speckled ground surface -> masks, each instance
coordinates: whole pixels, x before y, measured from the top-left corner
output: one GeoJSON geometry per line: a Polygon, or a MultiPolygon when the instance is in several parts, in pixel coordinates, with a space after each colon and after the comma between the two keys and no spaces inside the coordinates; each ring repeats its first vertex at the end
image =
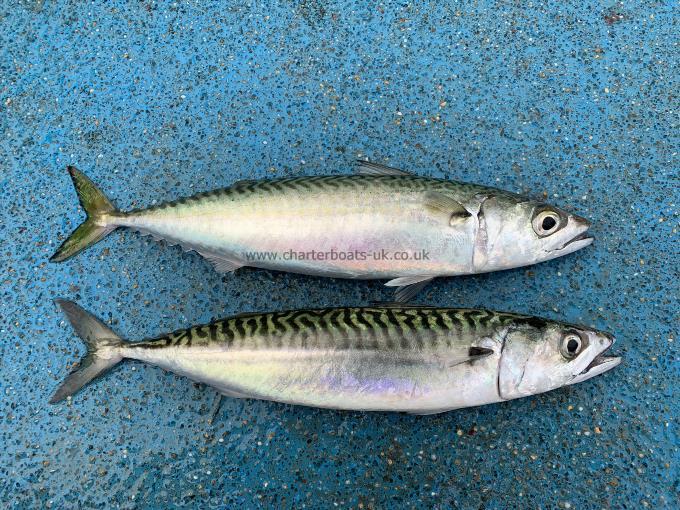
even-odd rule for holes
{"type": "Polygon", "coordinates": [[[678,505],[678,174],[678,9],[672,2],[534,2],[425,3],[390,5],[313,1],[254,7],[252,3],[164,2],[3,2],[0,8],[0,391],[0,500],[10,508],[253,506],[263,504],[287,507],[622,508],[671,508],[678,505]],[[214,424],[209,423],[215,392],[155,368],[127,362],[66,404],[49,406],[46,401],[83,349],[51,302],[57,296],[72,298],[111,322],[123,336],[134,339],[243,311],[363,303],[390,298],[380,282],[358,283],[249,270],[223,278],[198,256],[119,231],[90,251],[60,266],[46,260],[82,216],[64,166],[80,166],[123,208],[146,205],[248,178],[346,172],[359,155],[422,173],[473,181],[540,196],[592,219],[597,243],[577,254],[526,269],[439,281],[419,298],[422,303],[504,309],[585,323],[616,332],[624,366],[586,383],[523,400],[429,417],[323,411],[255,401],[225,400],[214,424]]]}

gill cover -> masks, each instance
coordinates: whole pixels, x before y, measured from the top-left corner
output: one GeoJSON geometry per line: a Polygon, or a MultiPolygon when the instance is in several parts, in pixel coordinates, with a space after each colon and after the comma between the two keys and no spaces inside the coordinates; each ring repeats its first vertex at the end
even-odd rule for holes
{"type": "Polygon", "coordinates": [[[597,346],[589,344],[589,333],[568,326],[532,318],[534,324],[525,324],[511,330],[506,337],[500,364],[498,387],[500,396],[507,400],[543,393],[569,384],[578,373],[582,372],[596,355],[597,346]],[[583,336],[583,342],[578,351],[566,356],[561,344],[572,335],[583,336]]]}
{"type": "Polygon", "coordinates": [[[621,359],[617,357],[607,357],[603,355],[614,342],[614,337],[608,333],[572,325],[534,319],[530,319],[531,323],[522,324],[508,331],[501,356],[498,375],[498,388],[499,396],[506,400],[542,393],[564,386],[584,381],[612,369],[620,363],[621,359]]]}

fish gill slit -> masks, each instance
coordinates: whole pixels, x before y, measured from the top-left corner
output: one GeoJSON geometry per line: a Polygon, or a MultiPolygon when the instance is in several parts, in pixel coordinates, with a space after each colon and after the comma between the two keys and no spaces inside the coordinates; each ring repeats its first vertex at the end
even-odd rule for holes
{"type": "Polygon", "coordinates": [[[480,204],[477,213],[477,232],[474,241],[471,264],[473,269],[481,268],[488,261],[488,231],[487,224],[483,208],[485,201],[490,197],[485,197],[480,204]]]}
{"type": "Polygon", "coordinates": [[[499,352],[499,356],[497,366],[496,384],[497,394],[498,398],[505,401],[506,399],[502,396],[501,389],[501,366],[503,359],[503,354],[506,344],[507,337],[508,337],[510,332],[510,328],[506,327],[501,338],[501,344],[499,352]]]}

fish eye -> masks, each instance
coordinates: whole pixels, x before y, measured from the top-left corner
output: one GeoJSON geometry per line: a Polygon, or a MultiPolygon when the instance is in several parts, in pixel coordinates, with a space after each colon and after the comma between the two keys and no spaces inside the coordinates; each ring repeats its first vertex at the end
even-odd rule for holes
{"type": "Polygon", "coordinates": [[[552,229],[556,224],[556,220],[551,216],[546,216],[542,221],[541,226],[543,230],[548,231],[552,229]]]}
{"type": "Polygon", "coordinates": [[[533,220],[532,225],[536,234],[542,237],[548,236],[557,231],[560,227],[560,215],[555,211],[549,209],[543,210],[536,215],[533,220]]]}
{"type": "Polygon", "coordinates": [[[563,338],[561,344],[561,351],[564,357],[571,359],[577,356],[581,352],[583,344],[582,340],[580,336],[574,333],[567,333],[563,338]]]}

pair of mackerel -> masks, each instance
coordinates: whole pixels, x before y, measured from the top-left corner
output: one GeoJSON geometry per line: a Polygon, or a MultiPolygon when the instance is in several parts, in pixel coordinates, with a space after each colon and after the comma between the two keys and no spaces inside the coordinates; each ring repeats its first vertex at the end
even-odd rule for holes
{"type": "Polygon", "coordinates": [[[590,244],[589,221],[555,207],[495,188],[418,176],[375,163],[359,162],[356,174],[238,182],[229,187],[144,209],[121,213],[88,178],[72,166],[68,169],[87,217],[50,259],[59,263],[79,253],[119,227],[129,228],[196,252],[210,261],[218,272],[231,272],[244,266],[350,279],[390,279],[385,285],[397,287],[395,303],[368,307],[316,309],[244,314],[137,342],[126,342],[101,321],[70,301],[57,301],[88,350],[78,369],[66,378],[49,402],[60,402],[124,359],[141,360],[214,387],[221,394],[237,398],[255,398],[324,408],[430,414],[518,398],[585,381],[620,364],[620,358],[603,356],[615,340],[611,335],[594,329],[515,314],[478,310],[410,306],[405,303],[434,278],[507,269],[533,264],[574,252],[590,244]]]}

